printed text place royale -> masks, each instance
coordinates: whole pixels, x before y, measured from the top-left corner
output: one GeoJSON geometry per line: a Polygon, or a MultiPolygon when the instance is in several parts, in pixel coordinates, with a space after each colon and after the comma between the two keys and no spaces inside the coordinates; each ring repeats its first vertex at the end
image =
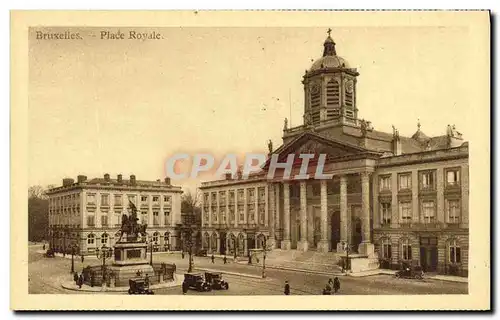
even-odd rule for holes
{"type": "Polygon", "coordinates": [[[100,34],[100,39],[107,40],[116,40],[131,39],[135,40],[158,39],[162,39],[162,38],[161,34],[155,31],[151,32],[143,32],[129,31],[128,33],[128,37],[126,37],[124,33],[119,30],[117,32],[105,31],[101,31],[100,34]]]}

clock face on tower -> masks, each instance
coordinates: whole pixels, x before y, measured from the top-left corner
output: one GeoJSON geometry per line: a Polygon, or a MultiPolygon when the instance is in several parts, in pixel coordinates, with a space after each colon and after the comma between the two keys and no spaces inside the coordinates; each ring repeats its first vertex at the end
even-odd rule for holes
{"type": "Polygon", "coordinates": [[[352,80],[348,80],[346,83],[346,92],[350,93],[354,92],[353,91],[354,84],[352,80]]]}

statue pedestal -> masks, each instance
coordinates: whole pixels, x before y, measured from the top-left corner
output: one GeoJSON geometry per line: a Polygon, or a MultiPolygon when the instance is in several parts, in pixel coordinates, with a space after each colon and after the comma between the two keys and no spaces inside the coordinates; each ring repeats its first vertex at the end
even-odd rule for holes
{"type": "Polygon", "coordinates": [[[115,244],[114,251],[115,262],[109,268],[115,275],[116,286],[128,286],[129,279],[138,277],[138,271],[141,277],[145,277],[147,274],[150,278],[154,276],[154,271],[152,266],[148,264],[147,256],[147,244],[143,242],[120,242],[115,244]]]}

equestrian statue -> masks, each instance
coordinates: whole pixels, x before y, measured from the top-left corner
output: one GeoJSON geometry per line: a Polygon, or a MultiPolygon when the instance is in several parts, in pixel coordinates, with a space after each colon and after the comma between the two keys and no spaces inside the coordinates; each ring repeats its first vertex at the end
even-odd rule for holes
{"type": "Polygon", "coordinates": [[[146,232],[147,224],[138,224],[137,209],[133,202],[129,201],[129,209],[131,212],[130,217],[125,214],[122,215],[122,222],[120,232],[120,239],[116,242],[120,242],[121,239],[124,234],[128,235],[126,237],[127,241],[137,241],[139,234],[142,237],[146,236],[146,232]]]}

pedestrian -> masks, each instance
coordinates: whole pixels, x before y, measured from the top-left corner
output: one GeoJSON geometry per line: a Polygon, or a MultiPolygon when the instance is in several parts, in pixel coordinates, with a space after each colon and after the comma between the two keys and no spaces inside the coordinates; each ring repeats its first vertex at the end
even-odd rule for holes
{"type": "Polygon", "coordinates": [[[340,281],[337,276],[336,278],[335,276],[333,285],[334,289],[334,293],[337,293],[340,289],[340,281]]]}
{"type": "Polygon", "coordinates": [[[144,282],[145,283],[145,287],[148,288],[149,288],[149,278],[148,274],[146,274],[144,282]]]}
{"type": "Polygon", "coordinates": [[[188,290],[189,285],[188,284],[185,280],[182,284],[182,290],[183,294],[186,294],[188,290]]]}
{"type": "Polygon", "coordinates": [[[83,273],[81,274],[80,275],[78,281],[78,285],[81,290],[81,288],[84,280],[83,276],[83,273]]]}
{"type": "Polygon", "coordinates": [[[75,284],[78,284],[78,280],[79,278],[77,272],[75,272],[73,276],[73,278],[75,282],[75,284]]]}
{"type": "Polygon", "coordinates": [[[84,263],[84,255],[82,255],[81,258],[81,262],[84,263]]]}
{"type": "Polygon", "coordinates": [[[215,258],[213,253],[211,256],[211,260],[213,264],[214,262],[214,260],[215,258]]]}
{"type": "Polygon", "coordinates": [[[288,282],[289,281],[285,281],[284,292],[285,295],[290,295],[290,286],[288,282]]]}
{"type": "Polygon", "coordinates": [[[46,247],[44,243],[43,245],[43,251],[44,249],[44,252],[46,247]]]}
{"type": "Polygon", "coordinates": [[[332,287],[331,287],[329,282],[328,282],[325,287],[323,291],[323,295],[331,295],[332,287]]]}
{"type": "Polygon", "coordinates": [[[185,256],[183,251],[182,250],[181,255],[181,256],[183,260],[185,256]]]}
{"type": "MultiPolygon", "coordinates": [[[[176,271],[176,265],[174,262],[173,267],[173,272],[175,275],[176,271]]],[[[166,270],[166,266],[165,264],[165,268],[166,270]]]]}
{"type": "Polygon", "coordinates": [[[333,286],[333,279],[331,278],[329,278],[328,282],[328,286],[329,284],[332,288],[333,286]]]}
{"type": "Polygon", "coordinates": [[[227,258],[225,255],[223,259],[224,264],[227,264],[227,258]]]}
{"type": "Polygon", "coordinates": [[[90,281],[91,287],[94,287],[95,281],[95,274],[93,271],[91,274],[90,281]]]}

